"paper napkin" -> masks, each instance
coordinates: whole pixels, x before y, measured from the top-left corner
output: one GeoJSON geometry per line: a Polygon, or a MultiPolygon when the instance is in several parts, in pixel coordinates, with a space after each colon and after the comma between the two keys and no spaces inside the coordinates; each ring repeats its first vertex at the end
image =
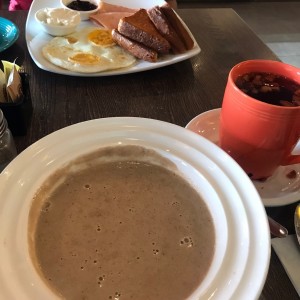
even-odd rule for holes
{"type": "Polygon", "coordinates": [[[274,238],[271,242],[273,247],[283,266],[295,288],[300,297],[300,246],[298,243],[296,235],[290,235],[285,238],[274,238]]]}
{"type": "Polygon", "coordinates": [[[3,70],[3,72],[0,68],[0,102],[3,103],[12,102],[16,102],[20,99],[22,95],[22,91],[21,78],[18,72],[20,68],[15,62],[10,62],[2,60],[3,70]]]}

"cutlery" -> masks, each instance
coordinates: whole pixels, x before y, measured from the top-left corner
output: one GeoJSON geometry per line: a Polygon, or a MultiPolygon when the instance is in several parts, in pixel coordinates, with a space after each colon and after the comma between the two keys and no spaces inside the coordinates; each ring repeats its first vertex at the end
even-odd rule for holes
{"type": "Polygon", "coordinates": [[[299,243],[300,245],[300,204],[298,204],[295,211],[294,218],[294,222],[296,235],[299,243]]]}
{"type": "MultiPolygon", "coordinates": [[[[268,220],[271,234],[277,237],[282,238],[286,237],[288,234],[288,230],[283,226],[270,217],[268,215],[268,220]]],[[[300,222],[299,225],[300,226],[300,222]]],[[[300,227],[299,228],[300,231],[300,227]]]]}

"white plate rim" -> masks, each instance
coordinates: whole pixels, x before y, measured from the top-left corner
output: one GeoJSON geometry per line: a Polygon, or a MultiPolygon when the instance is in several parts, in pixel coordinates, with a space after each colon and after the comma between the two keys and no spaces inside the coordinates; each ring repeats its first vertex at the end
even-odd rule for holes
{"type": "MultiPolygon", "coordinates": [[[[50,41],[52,37],[46,33],[43,32],[41,27],[35,19],[35,14],[38,9],[45,7],[60,7],[61,5],[59,0],[34,0],[32,3],[28,13],[25,29],[25,37],[28,50],[33,60],[38,67],[46,71],[64,75],[86,77],[97,77],[130,74],[155,69],[170,65],[189,59],[200,53],[201,49],[189,29],[180,17],[178,16],[183,24],[189,32],[195,43],[193,48],[185,53],[174,55],[167,55],[161,58],[158,62],[154,63],[138,60],[135,65],[127,68],[95,73],[83,73],[75,72],[63,69],[56,66],[47,61],[41,54],[41,47],[49,41],[50,41]]],[[[131,7],[145,7],[147,8],[165,3],[164,0],[127,0],[126,6],[131,7]]],[[[79,28],[90,26],[93,26],[91,21],[82,21],[79,28]]],[[[123,1],[117,0],[107,0],[107,2],[114,4],[124,5],[123,1]]]]}
{"type": "MultiPolygon", "coordinates": [[[[275,173],[271,178],[264,182],[262,181],[258,181],[252,180],[253,183],[257,189],[261,197],[263,204],[267,207],[274,207],[288,205],[296,202],[300,200],[300,188],[298,183],[298,189],[285,194],[272,197],[268,197],[264,196],[264,190],[267,185],[270,186],[272,183],[272,177],[276,177],[283,173],[287,168],[296,169],[298,174],[300,171],[300,165],[280,166],[278,172],[275,173]]],[[[200,123],[202,118],[209,117],[213,117],[215,121],[210,124],[214,126],[215,133],[217,132],[219,127],[219,123],[217,117],[218,119],[221,109],[222,108],[216,108],[202,113],[194,117],[186,126],[186,128],[191,130],[191,128],[195,122],[200,123]]],[[[211,141],[216,144],[218,143],[218,138],[216,133],[211,135],[203,133],[199,130],[200,131],[194,132],[203,136],[211,141]]]]}
{"type": "MultiPolygon", "coordinates": [[[[237,186],[237,193],[241,197],[245,212],[245,220],[232,230],[237,230],[243,232],[249,239],[249,243],[244,244],[238,241],[236,247],[244,251],[249,252],[245,267],[239,270],[238,266],[229,266],[230,271],[233,278],[239,273],[238,283],[235,279],[222,286],[216,287],[215,291],[208,291],[212,293],[211,299],[225,299],[221,289],[227,289],[234,288],[232,297],[238,299],[254,299],[258,298],[263,287],[267,274],[270,256],[270,238],[268,225],[264,209],[257,192],[250,180],[238,165],[225,153],[219,148],[204,138],[199,139],[199,136],[179,126],[156,120],[149,119],[125,117],[126,118],[118,117],[114,118],[110,118],[88,121],[70,126],[53,133],[37,142],[22,152],[4,171],[0,176],[0,195],[5,187],[5,182],[16,175],[20,186],[25,184],[26,179],[18,178],[18,174],[14,173],[14,168],[18,168],[18,161],[26,159],[26,165],[33,165],[39,155],[43,155],[48,163],[52,163],[52,157],[47,155],[47,145],[57,145],[58,140],[66,139],[69,133],[77,136],[95,129],[98,131],[114,127],[125,129],[131,132],[138,131],[146,129],[150,130],[150,134],[163,131],[168,136],[186,144],[187,148],[191,147],[208,157],[220,167],[234,186],[237,186]]],[[[234,258],[226,257],[222,271],[226,272],[226,263],[234,258]]],[[[2,264],[0,264],[0,276],[7,276],[7,270],[2,270],[2,264]]],[[[0,234],[0,241],[5,244],[3,231],[0,234]]],[[[0,209],[3,208],[3,199],[0,203],[0,209]]],[[[244,217],[243,208],[240,215],[244,217]]],[[[1,255],[0,260],[6,259],[1,255]]],[[[4,212],[0,211],[2,217],[4,212]]],[[[230,203],[234,206],[238,204],[230,203]]],[[[69,142],[72,144],[72,138],[69,142]]]]}

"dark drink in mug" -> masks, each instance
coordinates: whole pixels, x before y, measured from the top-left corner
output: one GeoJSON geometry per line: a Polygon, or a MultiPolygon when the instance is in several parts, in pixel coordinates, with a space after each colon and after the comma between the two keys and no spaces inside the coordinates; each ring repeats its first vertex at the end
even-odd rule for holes
{"type": "Polygon", "coordinates": [[[241,75],[237,78],[235,83],[239,89],[251,97],[258,100],[271,104],[281,106],[287,106],[291,107],[300,105],[300,85],[296,82],[286,77],[279,75],[270,73],[256,72],[252,72],[241,75]]]}

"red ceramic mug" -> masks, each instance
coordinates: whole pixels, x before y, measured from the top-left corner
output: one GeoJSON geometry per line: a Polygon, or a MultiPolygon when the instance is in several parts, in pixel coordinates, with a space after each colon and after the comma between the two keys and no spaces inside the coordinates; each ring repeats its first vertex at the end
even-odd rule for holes
{"type": "Polygon", "coordinates": [[[241,75],[253,72],[276,74],[291,79],[300,85],[300,69],[290,65],[281,62],[264,60],[250,60],[239,63],[231,69],[224,95],[221,112],[220,121],[220,147],[232,156],[252,179],[265,179],[272,175],[278,166],[300,163],[300,155],[292,155],[293,150],[299,140],[300,134],[300,106],[289,107],[270,104],[257,100],[249,96],[237,87],[236,82],[237,78],[241,75]]]}

